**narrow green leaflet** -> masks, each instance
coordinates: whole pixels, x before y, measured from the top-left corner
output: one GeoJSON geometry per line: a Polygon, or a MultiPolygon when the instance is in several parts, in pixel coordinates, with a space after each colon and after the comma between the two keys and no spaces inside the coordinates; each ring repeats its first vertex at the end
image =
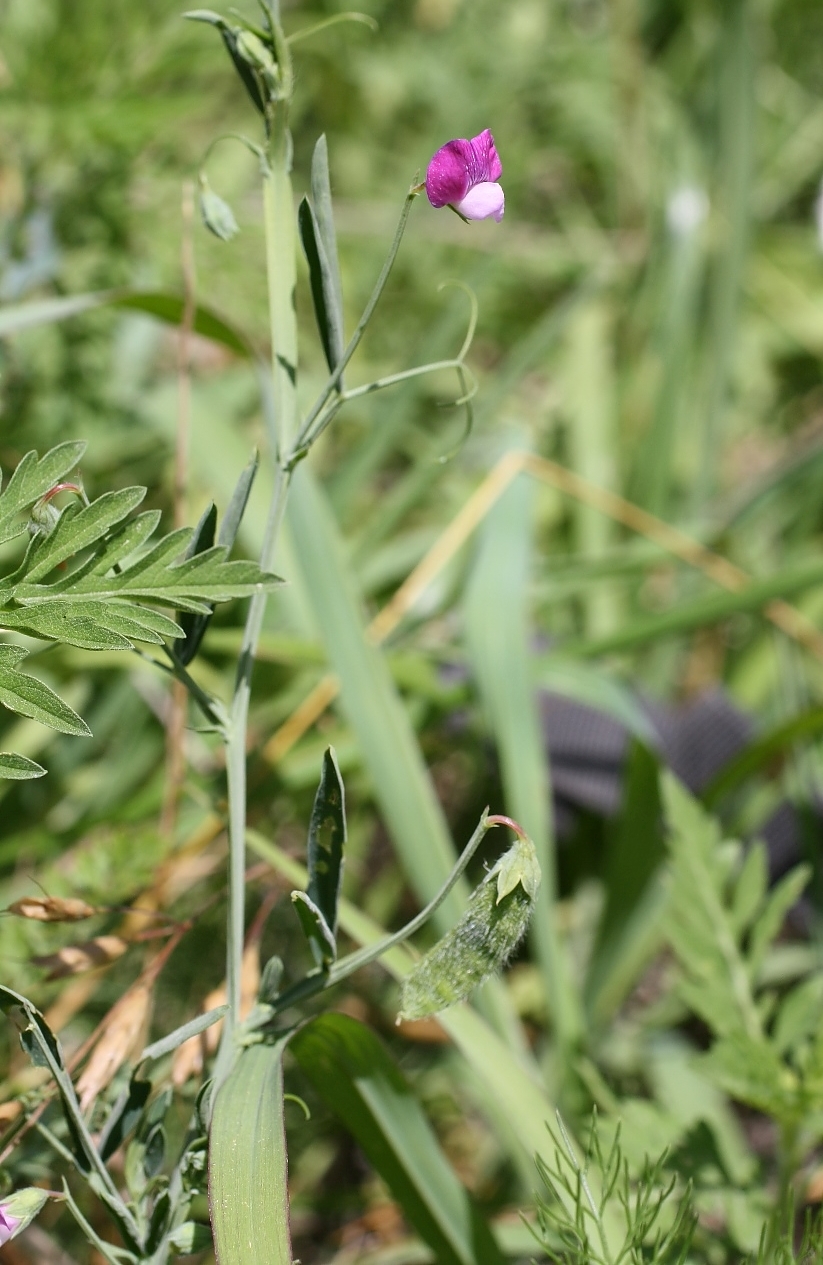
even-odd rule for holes
{"type": "Polygon", "coordinates": [[[225,1004],[213,1008],[174,1030],[165,1037],[145,1048],[137,1061],[138,1063],[157,1060],[172,1052],[190,1038],[198,1035],[217,1022],[224,1016],[228,1008],[225,1004]]]}
{"type": "Polygon", "coordinates": [[[31,759],[15,753],[0,752],[0,778],[11,780],[22,780],[42,777],[46,772],[43,767],[31,759]]]}
{"type": "MultiPolygon", "coordinates": [[[[217,535],[217,544],[230,552],[234,545],[257,471],[259,460],[256,451],[251,460],[241,474],[233,492],[217,535]]],[[[198,615],[186,613],[179,620],[186,636],[175,646],[175,653],[179,662],[186,666],[196,655],[211,619],[211,613],[198,615]]],[[[214,531],[216,523],[216,511],[211,507],[204,514],[194,534],[186,555],[193,556],[214,544],[214,531]]]]}
{"type": "MultiPolygon", "coordinates": [[[[174,652],[177,659],[184,667],[190,664],[198,650],[211,615],[199,615],[186,612],[180,614],[180,625],[184,635],[175,642],[174,652]]],[[[193,557],[206,551],[214,546],[217,521],[217,509],[213,502],[207,506],[194,530],[185,554],[186,559],[193,557]]]]}
{"type": "Polygon", "coordinates": [[[336,955],[337,908],[342,878],[344,848],[346,841],[345,791],[334,748],[328,748],[324,755],[321,776],[310,820],[308,840],[308,860],[309,882],[306,894],[295,892],[297,911],[319,965],[333,961],[336,955]]]}
{"type": "Polygon", "coordinates": [[[293,1036],[290,1047],[300,1067],[331,1110],[343,1121],[401,1206],[408,1221],[431,1248],[439,1265],[501,1265],[504,1258],[486,1222],[448,1163],[416,1098],[382,1042],[370,1029],[346,1015],[327,1013],[311,1021],[293,1036]]]}
{"type": "Polygon", "coordinates": [[[25,524],[19,520],[19,516],[74,469],[84,453],[86,446],[84,442],[67,442],[52,449],[39,459],[36,451],[30,451],[21,459],[0,498],[0,544],[23,532],[25,524]]]}
{"type": "Polygon", "coordinates": [[[209,1154],[209,1198],[217,1261],[222,1265],[251,1265],[252,1261],[267,1265],[292,1265],[288,1210],[287,1161],[284,1127],[283,1060],[284,1040],[274,1045],[254,1045],[242,1051],[235,1066],[217,1094],[211,1124],[209,1154]]]}
{"type": "Polygon", "coordinates": [[[298,212],[298,223],[301,240],[308,265],[314,310],[328,366],[332,372],[342,357],[345,344],[343,324],[342,299],[332,211],[326,140],[323,135],[315,147],[312,163],[312,196],[314,205],[305,196],[301,201],[298,212]]]}
{"type": "Polygon", "coordinates": [[[296,891],[291,894],[294,907],[304,933],[318,965],[329,966],[337,956],[335,937],[318,907],[305,892],[296,891]]]}
{"type": "Polygon", "coordinates": [[[327,304],[332,318],[332,346],[336,365],[342,356],[345,344],[345,334],[343,320],[343,300],[334,221],[326,135],[322,134],[317,141],[313,152],[311,168],[311,187],[312,207],[320,245],[324,251],[327,267],[327,280],[323,283],[328,287],[327,304]]]}
{"type": "Polygon", "coordinates": [[[91,730],[70,706],[41,681],[18,670],[18,665],[26,656],[26,651],[21,647],[9,645],[0,645],[0,703],[12,711],[35,720],[49,727],[64,733],[77,736],[90,736],[91,730]]]}

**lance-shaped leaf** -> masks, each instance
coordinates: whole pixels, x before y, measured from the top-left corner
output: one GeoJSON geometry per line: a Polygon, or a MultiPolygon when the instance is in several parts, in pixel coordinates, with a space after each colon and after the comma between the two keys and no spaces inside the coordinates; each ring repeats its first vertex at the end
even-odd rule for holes
{"type": "Polygon", "coordinates": [[[337,909],[342,878],[344,849],[347,835],[345,808],[345,790],[334,750],[331,746],[324,754],[321,776],[310,819],[308,842],[308,862],[309,880],[307,893],[294,892],[292,899],[318,965],[328,965],[336,956],[337,909]]]}
{"type": "Polygon", "coordinates": [[[291,895],[295,910],[318,965],[329,966],[337,956],[335,937],[318,907],[304,892],[294,891],[291,895]]]}
{"type": "Polygon", "coordinates": [[[9,645],[0,645],[0,704],[14,712],[30,718],[61,732],[77,736],[90,736],[91,732],[86,724],[69,705],[40,680],[19,671],[17,666],[26,656],[26,651],[21,647],[9,645]]]}
{"type": "Polygon", "coordinates": [[[30,451],[21,459],[0,498],[0,544],[20,534],[26,525],[17,518],[74,469],[82,456],[86,446],[84,442],[66,442],[52,449],[39,459],[36,451],[30,451]]]}
{"type": "Polygon", "coordinates": [[[334,370],[340,358],[343,348],[342,313],[337,305],[331,269],[320,234],[319,226],[313,208],[305,196],[299,205],[298,222],[301,240],[309,269],[311,291],[314,309],[322,344],[329,369],[334,370]]]}
{"type": "Polygon", "coordinates": [[[284,1127],[283,1070],[284,1040],[274,1045],[255,1045],[245,1049],[216,1096],[210,1132],[209,1159],[209,1201],[218,1265],[251,1265],[252,1261],[267,1265],[292,1265],[288,1210],[287,1159],[284,1127]]]}
{"type": "Polygon", "coordinates": [[[344,1122],[396,1199],[410,1224],[431,1248],[438,1265],[501,1265],[504,1257],[482,1215],[448,1163],[412,1091],[380,1039],[364,1025],[346,1015],[327,1013],[311,1021],[293,1036],[290,1047],[300,1067],[331,1110],[344,1122]]]}
{"type": "MultiPolygon", "coordinates": [[[[21,331],[68,319],[103,306],[114,306],[139,311],[173,325],[181,325],[186,303],[181,296],[170,292],[117,289],[28,302],[0,307],[0,338],[11,336],[21,331]]],[[[193,331],[220,344],[244,358],[253,359],[254,353],[244,334],[230,325],[212,309],[198,304],[194,310],[193,331]]],[[[43,493],[75,466],[76,460],[42,489],[43,493]]],[[[82,450],[85,445],[74,444],[82,450]]]]}
{"type": "Polygon", "coordinates": [[[342,358],[345,345],[342,296],[332,204],[326,138],[323,134],[317,142],[313,153],[311,175],[312,200],[302,199],[298,214],[300,234],[309,269],[314,310],[329,369],[333,370],[342,358]]]}
{"type": "Polygon", "coordinates": [[[41,765],[26,757],[16,753],[0,752],[0,778],[11,780],[23,780],[37,778],[44,775],[46,771],[41,765]]]}
{"type": "MultiPolygon", "coordinates": [[[[177,616],[184,636],[175,641],[174,649],[176,658],[183,666],[187,666],[195,656],[211,616],[182,612],[177,616]]],[[[212,502],[204,512],[193,533],[184,557],[188,559],[204,552],[214,546],[217,520],[216,506],[212,502]]]]}
{"type": "Polygon", "coordinates": [[[134,1075],[113,1106],[98,1141],[98,1148],[102,1159],[106,1161],[115,1153],[135,1128],[140,1120],[152,1089],[152,1082],[134,1075]]]}
{"type": "MultiPolygon", "coordinates": [[[[252,459],[243,471],[235,487],[217,536],[217,544],[230,552],[233,547],[246,507],[258,466],[258,455],[255,451],[252,459]]],[[[212,615],[197,615],[185,613],[180,616],[180,623],[185,635],[175,645],[175,656],[183,666],[188,665],[196,655],[209,624],[212,615]]],[[[216,514],[213,506],[207,509],[196,529],[187,553],[191,557],[214,545],[216,514]]]]}

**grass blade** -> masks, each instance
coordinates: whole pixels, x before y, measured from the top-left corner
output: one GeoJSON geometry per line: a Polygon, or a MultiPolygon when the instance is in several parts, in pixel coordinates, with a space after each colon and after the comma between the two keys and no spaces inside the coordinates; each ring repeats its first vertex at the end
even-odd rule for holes
{"type": "Polygon", "coordinates": [[[368,1027],[343,1014],[326,1013],[311,1021],[294,1036],[290,1047],[300,1067],[332,1111],[340,1117],[394,1195],[411,1225],[434,1251],[436,1260],[444,1265],[502,1265],[504,1258],[487,1224],[448,1163],[423,1112],[401,1072],[378,1037],[368,1027]]]}

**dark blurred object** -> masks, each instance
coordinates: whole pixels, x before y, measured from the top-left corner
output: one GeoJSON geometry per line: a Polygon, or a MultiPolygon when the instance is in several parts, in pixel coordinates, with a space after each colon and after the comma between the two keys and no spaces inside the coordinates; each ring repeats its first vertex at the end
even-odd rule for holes
{"type": "MultiPolygon", "coordinates": [[[[622,799],[624,767],[630,740],[629,731],[611,715],[563,696],[543,691],[539,703],[551,769],[556,824],[560,838],[570,835],[580,809],[606,818],[617,814],[622,799]]],[[[671,706],[642,702],[656,736],[656,754],[694,794],[700,795],[731,760],[741,753],[756,735],[753,721],[735,706],[721,689],[709,691],[687,704],[671,706]]],[[[772,881],[809,855],[809,844],[818,848],[823,837],[823,815],[819,804],[802,813],[789,801],[782,801],[758,833],[767,843],[772,881]]]]}

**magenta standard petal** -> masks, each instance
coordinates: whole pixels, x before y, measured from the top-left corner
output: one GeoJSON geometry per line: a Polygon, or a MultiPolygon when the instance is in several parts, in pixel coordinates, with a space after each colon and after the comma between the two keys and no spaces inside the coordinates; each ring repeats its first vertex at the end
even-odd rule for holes
{"type": "Polygon", "coordinates": [[[426,177],[426,192],[431,205],[437,208],[459,201],[467,192],[471,185],[469,165],[473,160],[472,143],[462,138],[450,141],[435,153],[428,166],[426,177]]]}
{"type": "Polygon", "coordinates": [[[20,1219],[6,1213],[0,1207],[0,1245],[4,1244],[10,1240],[15,1234],[20,1224],[20,1219]]]}
{"type": "Polygon", "coordinates": [[[498,155],[492,133],[488,128],[470,140],[471,158],[469,165],[469,171],[471,186],[483,182],[497,182],[502,174],[502,164],[498,155]]]}
{"type": "Polygon", "coordinates": [[[482,182],[473,186],[461,200],[455,203],[455,209],[466,218],[472,220],[478,220],[493,218],[498,222],[503,218],[505,203],[505,196],[502,187],[494,182],[482,182]]]}

